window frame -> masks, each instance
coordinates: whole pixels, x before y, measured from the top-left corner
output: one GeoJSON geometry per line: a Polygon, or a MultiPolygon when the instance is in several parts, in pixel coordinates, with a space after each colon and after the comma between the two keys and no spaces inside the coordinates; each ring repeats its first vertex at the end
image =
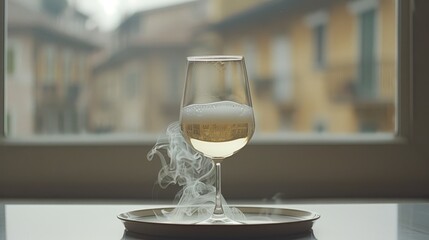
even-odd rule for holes
{"type": "Polygon", "coordinates": [[[7,65],[6,70],[7,74],[10,74],[15,75],[16,73],[16,55],[17,55],[15,46],[10,46],[6,48],[5,48],[7,61],[7,65]],[[10,62],[9,60],[9,58],[11,58],[10,62]],[[9,64],[10,63],[10,66],[9,64]]]}
{"type": "MultiPolygon", "coordinates": [[[[263,136],[255,140],[229,160],[225,161],[223,171],[223,191],[227,199],[267,199],[281,192],[285,198],[381,197],[429,197],[429,145],[427,140],[429,116],[426,111],[425,101],[428,97],[428,83],[426,79],[429,74],[425,62],[428,51],[424,49],[429,35],[424,30],[428,17],[423,9],[429,9],[428,1],[416,0],[419,5],[412,21],[414,6],[414,0],[399,0],[399,30],[398,36],[399,52],[399,86],[397,106],[398,116],[396,136],[380,135],[369,138],[365,135],[350,138],[343,136],[293,136],[280,139],[270,138],[264,140],[263,136]]],[[[174,191],[161,191],[154,185],[160,166],[156,161],[150,162],[146,160],[146,155],[153,145],[152,139],[132,138],[122,139],[68,139],[40,141],[6,139],[4,134],[5,88],[3,83],[0,87],[0,128],[2,135],[0,139],[0,197],[15,198],[123,198],[170,199],[174,191]]],[[[6,35],[5,26],[5,0],[0,4],[1,18],[0,30],[6,35]]],[[[5,55],[5,36],[1,41],[0,54],[5,55]]],[[[5,77],[4,67],[0,70],[5,77]]],[[[4,65],[4,56],[0,61],[4,65]]]]}

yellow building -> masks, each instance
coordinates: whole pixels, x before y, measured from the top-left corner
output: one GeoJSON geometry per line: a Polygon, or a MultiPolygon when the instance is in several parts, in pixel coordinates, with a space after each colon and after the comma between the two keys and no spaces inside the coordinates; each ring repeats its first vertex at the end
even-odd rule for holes
{"type": "Polygon", "coordinates": [[[177,121],[179,115],[180,103],[186,68],[186,59],[192,47],[193,37],[196,31],[206,25],[207,14],[204,10],[205,1],[194,1],[181,4],[137,12],[124,19],[112,34],[112,48],[108,49],[109,55],[94,70],[94,78],[91,82],[90,89],[92,93],[90,101],[90,132],[116,132],[157,133],[166,128],[170,122],[177,121]]]}
{"type": "Polygon", "coordinates": [[[245,56],[255,110],[258,133],[299,132],[320,132],[343,133],[366,132],[394,132],[396,66],[396,49],[395,0],[327,0],[309,1],[298,0],[288,1],[266,0],[262,1],[250,0],[199,0],[161,8],[137,12],[125,18],[111,36],[112,42],[107,57],[94,70],[94,78],[91,82],[90,117],[90,132],[157,132],[163,129],[170,123],[178,120],[180,100],[185,79],[186,57],[190,55],[236,54],[245,56]]]}
{"type": "Polygon", "coordinates": [[[285,130],[303,132],[324,131],[337,133],[368,132],[380,131],[385,132],[394,132],[394,101],[396,82],[396,21],[394,0],[367,0],[349,1],[343,0],[297,1],[270,1],[229,17],[216,23],[212,28],[221,38],[219,45],[224,54],[240,54],[245,56],[250,81],[253,88],[254,103],[259,132],[274,132],[285,130]]]}

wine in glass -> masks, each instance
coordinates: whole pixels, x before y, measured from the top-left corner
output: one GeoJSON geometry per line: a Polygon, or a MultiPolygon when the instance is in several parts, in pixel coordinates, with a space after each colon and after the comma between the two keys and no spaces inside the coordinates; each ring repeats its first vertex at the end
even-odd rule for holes
{"type": "Polygon", "coordinates": [[[212,217],[200,223],[207,224],[241,224],[225,216],[222,205],[221,184],[221,164],[225,158],[230,157],[246,145],[254,133],[255,125],[252,104],[244,59],[242,56],[196,56],[187,58],[188,62],[186,80],[181,109],[180,120],[182,134],[188,142],[194,149],[213,160],[216,167],[216,189],[215,206],[212,217]]]}

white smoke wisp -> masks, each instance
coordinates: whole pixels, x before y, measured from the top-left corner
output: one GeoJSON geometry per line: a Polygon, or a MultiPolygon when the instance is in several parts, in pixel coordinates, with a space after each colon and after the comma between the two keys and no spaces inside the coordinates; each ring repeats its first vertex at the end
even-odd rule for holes
{"type": "MultiPolygon", "coordinates": [[[[192,221],[197,222],[209,217],[214,208],[215,194],[216,190],[214,186],[215,180],[215,167],[213,161],[195,150],[189,145],[181,134],[180,125],[177,121],[167,127],[166,135],[160,137],[155,145],[146,157],[151,161],[156,157],[161,161],[161,169],[158,175],[157,181],[161,188],[165,189],[172,184],[181,186],[181,189],[176,195],[177,207],[171,212],[163,211],[163,216],[157,216],[168,221],[175,222],[192,221]]],[[[222,198],[225,215],[237,221],[246,219],[244,214],[236,208],[230,208],[222,198]]]]}

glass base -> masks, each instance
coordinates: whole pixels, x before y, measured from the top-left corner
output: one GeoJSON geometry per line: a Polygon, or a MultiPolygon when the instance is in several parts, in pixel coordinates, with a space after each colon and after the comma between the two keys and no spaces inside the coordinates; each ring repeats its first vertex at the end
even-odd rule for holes
{"type": "Polygon", "coordinates": [[[223,214],[221,215],[213,215],[209,218],[203,221],[196,223],[197,224],[205,225],[218,224],[222,224],[235,225],[244,224],[244,223],[233,220],[223,214]]]}

